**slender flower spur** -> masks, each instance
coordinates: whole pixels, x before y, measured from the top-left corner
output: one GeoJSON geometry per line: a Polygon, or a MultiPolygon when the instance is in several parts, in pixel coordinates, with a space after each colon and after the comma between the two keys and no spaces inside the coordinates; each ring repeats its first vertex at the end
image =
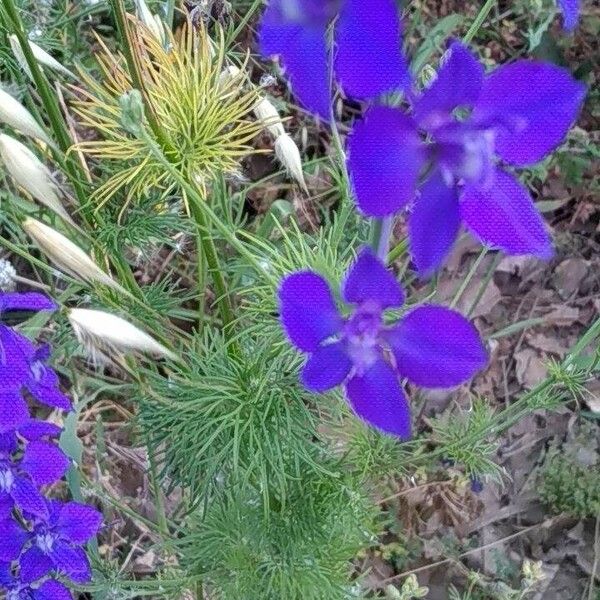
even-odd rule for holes
{"type": "Polygon", "coordinates": [[[287,72],[294,92],[299,101],[309,110],[328,120],[330,116],[331,99],[330,82],[330,58],[327,30],[335,19],[335,74],[346,95],[359,99],[371,99],[406,85],[409,79],[407,66],[400,52],[400,24],[394,0],[277,0],[271,0],[262,18],[259,33],[260,49],[264,57],[279,55],[287,72]]]}
{"type": "Polygon", "coordinates": [[[280,315],[283,327],[290,341],[309,356],[301,375],[302,382],[309,391],[323,392],[342,384],[351,405],[359,417],[383,431],[407,439],[411,431],[409,406],[400,382],[402,377],[419,386],[436,388],[456,386],[468,380],[486,364],[487,356],[481,340],[474,326],[457,312],[440,306],[425,305],[412,309],[393,325],[384,324],[385,309],[400,307],[404,301],[404,293],[392,274],[369,248],[364,248],[351,267],[342,286],[342,298],[355,309],[346,319],[337,309],[330,288],[323,277],[311,271],[293,273],[282,281],[279,291],[280,315]]]}
{"type": "Polygon", "coordinates": [[[527,60],[519,60],[485,74],[483,66],[463,43],[453,42],[435,80],[424,92],[413,99],[411,115],[394,108],[374,107],[356,125],[350,139],[348,165],[359,209],[367,215],[377,217],[393,214],[414,200],[419,177],[426,177],[414,204],[409,226],[412,255],[418,271],[423,277],[438,268],[451,249],[462,222],[482,242],[512,255],[529,254],[548,259],[552,253],[551,243],[543,221],[525,187],[504,167],[523,167],[535,164],[560,144],[574,121],[585,97],[585,88],[565,70],[554,65],[527,60]]]}
{"type": "Polygon", "coordinates": [[[557,3],[563,15],[563,26],[566,31],[571,32],[576,28],[579,18],[581,0],[557,0],[557,3]]]}

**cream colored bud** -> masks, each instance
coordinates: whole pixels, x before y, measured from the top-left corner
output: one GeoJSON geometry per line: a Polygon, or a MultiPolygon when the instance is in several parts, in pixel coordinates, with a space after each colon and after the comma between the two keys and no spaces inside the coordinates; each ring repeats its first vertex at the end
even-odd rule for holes
{"type": "Polygon", "coordinates": [[[28,110],[17,100],[11,95],[0,88],[0,120],[16,130],[26,135],[40,140],[51,145],[52,143],[49,137],[28,110]]]}
{"type": "Polygon", "coordinates": [[[35,243],[56,267],[75,278],[83,281],[100,283],[118,291],[122,293],[129,294],[122,287],[107,274],[77,245],[56,230],[33,218],[27,218],[23,224],[23,228],[35,243]]]}
{"type": "MultiPolygon", "coordinates": [[[[44,50],[33,42],[29,40],[29,44],[34,57],[39,63],[51,69],[76,80],[78,77],[65,67],[44,50]]],[[[33,77],[17,36],[13,34],[9,36],[10,45],[17,61],[26,74],[33,80],[33,77]]]]}
{"type": "Polygon", "coordinates": [[[224,68],[220,74],[218,82],[219,87],[224,87],[232,81],[239,77],[241,73],[240,69],[233,65],[231,65],[224,68]]]}
{"type": "Polygon", "coordinates": [[[272,136],[276,139],[286,134],[282,124],[279,114],[273,104],[264,96],[255,106],[253,110],[255,115],[259,121],[263,122],[265,126],[272,136]]]}
{"type": "Polygon", "coordinates": [[[166,357],[172,360],[179,360],[175,354],[146,333],[123,318],[107,312],[98,310],[77,308],[69,310],[68,317],[79,342],[93,354],[98,351],[105,355],[111,354],[116,355],[126,352],[140,352],[160,357],[166,357]]]}
{"type": "Polygon", "coordinates": [[[300,186],[306,192],[308,192],[303,173],[300,153],[298,148],[290,136],[284,133],[277,138],[274,143],[275,153],[281,163],[290,175],[300,186]]]}
{"type": "Polygon", "coordinates": [[[60,199],[60,190],[54,182],[51,174],[48,169],[29,148],[15,139],[5,134],[0,134],[0,157],[4,163],[8,172],[17,184],[30,194],[34,199],[54,212],[62,219],[70,224],[75,225],[72,219],[63,206],[60,199]]]}
{"type": "Polygon", "coordinates": [[[164,44],[166,37],[163,23],[157,15],[153,15],[144,0],[135,0],[136,10],[138,18],[143,24],[161,44],[164,44]]]}

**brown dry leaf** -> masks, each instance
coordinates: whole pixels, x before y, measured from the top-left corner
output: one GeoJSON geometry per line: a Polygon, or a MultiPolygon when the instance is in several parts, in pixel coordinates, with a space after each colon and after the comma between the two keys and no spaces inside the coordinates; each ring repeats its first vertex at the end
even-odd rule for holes
{"type": "Polygon", "coordinates": [[[547,374],[547,370],[543,362],[538,355],[536,351],[530,348],[525,348],[516,353],[514,357],[516,362],[516,376],[519,383],[528,389],[532,389],[544,379],[547,374]]]}
{"type": "Polygon", "coordinates": [[[551,337],[542,333],[534,333],[526,335],[526,339],[529,346],[536,349],[547,353],[554,354],[560,357],[564,356],[569,349],[561,342],[561,340],[554,336],[551,337]]]}
{"type": "Polygon", "coordinates": [[[579,320],[580,316],[580,309],[565,305],[562,305],[557,307],[544,317],[546,322],[555,324],[559,326],[569,326],[579,320]]]}
{"type": "Polygon", "coordinates": [[[554,287],[557,291],[560,297],[565,300],[578,292],[581,284],[587,275],[589,270],[589,265],[588,261],[578,258],[568,258],[559,264],[554,273],[552,280],[554,287]]]}

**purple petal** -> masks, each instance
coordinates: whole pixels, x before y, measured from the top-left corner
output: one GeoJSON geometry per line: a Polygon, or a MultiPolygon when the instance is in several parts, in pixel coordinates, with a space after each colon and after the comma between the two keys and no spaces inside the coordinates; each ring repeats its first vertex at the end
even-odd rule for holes
{"type": "Polygon", "coordinates": [[[293,5],[293,3],[275,0],[265,9],[259,32],[260,48],[263,56],[279,55],[286,70],[294,94],[303,106],[327,120],[330,118],[331,99],[326,38],[327,19],[319,17],[303,19],[301,14],[296,18],[288,18],[283,13],[285,5],[293,5]]]}
{"type": "Polygon", "coordinates": [[[73,543],[79,545],[83,544],[96,535],[103,521],[103,517],[101,513],[94,508],[90,506],[74,502],[69,502],[64,505],[60,511],[56,527],[62,536],[67,538],[73,543]]]}
{"type": "Polygon", "coordinates": [[[19,434],[28,441],[38,440],[44,437],[58,437],[63,430],[59,426],[49,422],[30,419],[19,428],[19,434]]]}
{"type": "Polygon", "coordinates": [[[0,380],[4,389],[13,389],[20,390],[24,382],[30,375],[29,364],[29,357],[33,356],[35,349],[33,345],[28,339],[4,325],[0,323],[0,380]]]}
{"type": "Polygon", "coordinates": [[[392,272],[375,255],[369,247],[365,247],[360,252],[356,260],[349,270],[342,287],[342,296],[347,303],[360,304],[367,302],[373,303],[382,309],[401,306],[404,301],[404,293],[392,272]]]}
{"type": "Polygon", "coordinates": [[[578,23],[580,10],[580,0],[557,0],[563,16],[563,26],[566,31],[570,32],[574,30],[578,23]]]}
{"type": "Polygon", "coordinates": [[[40,493],[36,486],[24,477],[16,477],[14,485],[11,491],[11,495],[16,505],[26,514],[44,519],[48,516],[48,510],[43,497],[40,493]]]}
{"type": "Polygon", "coordinates": [[[5,432],[17,429],[25,423],[29,418],[29,412],[27,404],[23,398],[20,391],[9,388],[4,390],[0,391],[0,434],[5,432]]]}
{"type": "Polygon", "coordinates": [[[502,159],[515,166],[526,166],[538,162],[561,143],[576,119],[586,94],[585,86],[573,78],[568,71],[552,64],[525,60],[499,67],[488,76],[484,82],[481,95],[473,113],[473,121],[494,126],[496,133],[496,151],[502,159]]]}
{"type": "Polygon", "coordinates": [[[362,377],[356,376],[350,379],[346,385],[346,392],[352,406],[357,415],[365,421],[387,433],[395,435],[405,439],[409,438],[411,433],[411,423],[409,406],[396,374],[392,367],[383,360],[378,360],[362,377]]]}
{"type": "Polygon", "coordinates": [[[54,580],[47,580],[36,590],[33,591],[33,600],[72,600],[72,594],[66,587],[59,582],[54,580]]]}
{"type": "Polygon", "coordinates": [[[455,41],[450,46],[446,57],[437,74],[436,78],[414,105],[414,116],[425,129],[434,129],[440,124],[447,122],[454,110],[460,106],[471,106],[475,104],[481,91],[484,77],[484,67],[464,44],[455,41]]]}
{"type": "Polygon", "coordinates": [[[0,561],[11,562],[19,557],[24,544],[28,537],[27,534],[13,519],[0,522],[0,561]]]}
{"type": "Polygon", "coordinates": [[[11,292],[9,293],[0,293],[0,313],[3,313],[15,310],[20,311],[31,311],[56,310],[58,307],[54,302],[42,294],[34,292],[28,292],[24,293],[18,292],[11,292]]]}
{"type": "Polygon", "coordinates": [[[413,121],[396,109],[376,107],[367,111],[363,120],[356,122],[349,140],[349,150],[348,167],[358,206],[366,216],[381,217],[395,213],[413,199],[418,176],[424,161],[423,147],[413,121]]]}
{"type": "Polygon", "coordinates": [[[466,381],[486,365],[487,355],[478,332],[473,325],[458,312],[440,306],[424,305],[411,311],[395,326],[386,332],[386,339],[393,351],[399,373],[417,385],[434,388],[453,387],[466,381]]]}
{"type": "Polygon", "coordinates": [[[30,475],[33,481],[38,485],[48,485],[60,480],[69,468],[70,462],[63,452],[55,445],[51,443],[42,441],[32,441],[26,447],[21,464],[21,468],[30,475]]]}
{"type": "Polygon", "coordinates": [[[437,171],[426,182],[422,187],[413,207],[409,222],[409,230],[411,253],[417,270],[420,277],[426,277],[439,268],[449,253],[457,237],[461,222],[457,192],[456,188],[447,186],[437,171]]]}
{"type": "Polygon", "coordinates": [[[3,587],[7,588],[11,587],[14,583],[14,578],[11,571],[11,565],[6,563],[0,563],[0,588],[3,587]]]}
{"type": "Polygon", "coordinates": [[[336,28],[335,72],[342,87],[349,96],[360,99],[369,99],[408,85],[410,80],[407,64],[402,55],[400,42],[401,34],[397,6],[395,0],[345,0],[342,5],[336,28]]]}
{"type": "Polygon", "coordinates": [[[25,583],[32,583],[43,577],[50,572],[54,570],[54,565],[51,559],[41,551],[39,547],[34,545],[23,553],[19,561],[20,567],[20,578],[25,583]]]}
{"type": "Polygon", "coordinates": [[[290,340],[300,349],[306,352],[313,352],[322,341],[339,331],[343,322],[337,309],[329,286],[323,277],[313,272],[305,271],[292,274],[284,278],[280,284],[279,293],[280,317],[284,328],[290,340]]]}
{"type": "Polygon", "coordinates": [[[67,575],[74,581],[78,583],[86,583],[90,581],[91,577],[91,569],[85,552],[78,548],[74,548],[64,542],[57,540],[53,545],[52,549],[49,554],[57,570],[67,575]]]}
{"type": "MultiPolygon", "coordinates": [[[[58,380],[56,380],[56,386],[48,384],[48,380],[46,377],[45,380],[40,382],[28,381],[27,388],[34,397],[42,404],[68,412],[72,410],[72,402],[69,397],[62,393],[58,387],[58,380]]],[[[50,369],[46,366],[47,373],[50,369]]]]}
{"type": "Polygon", "coordinates": [[[3,493],[0,497],[0,521],[6,520],[11,516],[14,504],[12,498],[7,494],[3,493]]]}
{"type": "Polygon", "coordinates": [[[301,378],[305,387],[311,391],[316,392],[324,392],[342,383],[349,373],[352,367],[352,362],[347,354],[343,345],[340,341],[332,344],[328,344],[318,347],[309,358],[302,372],[301,378]]]}
{"type": "Polygon", "coordinates": [[[538,212],[526,188],[511,175],[497,168],[492,184],[486,189],[466,185],[460,201],[461,215],[466,224],[482,242],[502,250],[510,255],[519,255],[530,254],[543,259],[549,259],[553,253],[551,241],[542,218],[538,212]]]}

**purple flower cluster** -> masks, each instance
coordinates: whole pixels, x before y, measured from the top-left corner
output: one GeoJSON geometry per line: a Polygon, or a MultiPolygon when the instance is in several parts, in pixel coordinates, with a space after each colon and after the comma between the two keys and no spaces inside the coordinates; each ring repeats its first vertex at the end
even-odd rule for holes
{"type": "MultiPolygon", "coordinates": [[[[83,583],[90,581],[91,571],[83,545],[97,533],[102,522],[102,515],[92,507],[74,502],[61,502],[45,498],[45,487],[58,482],[65,474],[71,463],[56,443],[62,429],[51,423],[30,418],[28,398],[54,409],[71,411],[71,402],[60,390],[57,375],[47,363],[50,352],[49,346],[38,347],[12,328],[0,322],[0,532],[0,589],[5,591],[7,600],[62,600],[71,598],[71,593],[57,578],[83,583]]],[[[45,296],[35,293],[0,293],[0,321],[4,321],[16,313],[56,309],[55,304],[45,296]]]]}
{"type": "Polygon", "coordinates": [[[289,338],[295,346],[310,355],[301,376],[305,388],[315,392],[323,392],[342,384],[351,405],[359,417],[386,432],[407,439],[410,435],[411,425],[409,407],[401,385],[401,379],[405,378],[416,385],[435,388],[456,386],[468,380],[486,364],[487,356],[476,329],[456,311],[434,305],[423,305],[408,311],[399,321],[389,325],[384,321],[384,310],[401,307],[404,301],[404,294],[394,276],[369,248],[364,248],[350,269],[342,287],[342,299],[354,309],[344,318],[337,309],[330,289],[324,278],[311,271],[293,273],[282,280],[279,292],[281,322],[289,338]]]}
{"type": "MultiPolygon", "coordinates": [[[[410,207],[409,232],[411,254],[418,274],[424,278],[441,267],[463,226],[486,245],[513,255],[528,254],[544,258],[552,256],[551,240],[529,193],[512,171],[539,162],[563,141],[585,98],[585,87],[560,66],[522,59],[489,72],[464,44],[452,40],[435,79],[422,91],[411,78],[409,68],[400,48],[401,27],[395,0],[270,0],[259,27],[260,49],[264,56],[279,55],[299,102],[321,117],[329,120],[334,81],[348,97],[371,102],[363,117],[355,123],[349,139],[348,170],[358,209],[367,217],[388,220],[381,230],[389,233],[392,216],[410,207]],[[402,98],[388,96],[392,92],[402,92],[402,98]]],[[[401,385],[402,378],[424,387],[451,387],[466,381],[486,364],[486,354],[475,328],[459,314],[443,307],[426,305],[408,311],[400,321],[386,325],[384,310],[401,306],[404,294],[381,260],[386,255],[387,239],[378,243],[378,257],[364,249],[349,272],[342,289],[342,299],[355,308],[349,316],[340,315],[325,279],[310,271],[294,273],[284,279],[279,290],[281,322],[292,344],[309,354],[301,379],[309,391],[322,392],[342,384],[353,408],[360,417],[384,431],[405,438],[410,435],[410,414],[401,385]]],[[[579,0],[559,0],[566,29],[574,29],[579,13],[579,0]]]]}

